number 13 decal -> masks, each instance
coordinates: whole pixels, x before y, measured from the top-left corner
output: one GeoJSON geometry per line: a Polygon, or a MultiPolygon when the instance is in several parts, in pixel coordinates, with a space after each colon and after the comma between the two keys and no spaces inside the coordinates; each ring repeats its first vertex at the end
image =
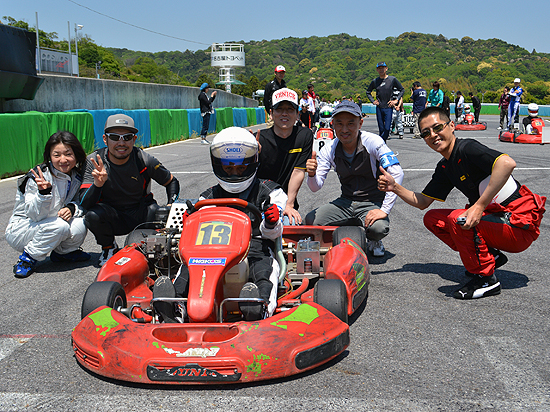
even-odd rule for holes
{"type": "Polygon", "coordinates": [[[224,222],[206,222],[201,224],[196,241],[195,245],[228,245],[230,241],[231,233],[232,229],[232,225],[224,222]]]}

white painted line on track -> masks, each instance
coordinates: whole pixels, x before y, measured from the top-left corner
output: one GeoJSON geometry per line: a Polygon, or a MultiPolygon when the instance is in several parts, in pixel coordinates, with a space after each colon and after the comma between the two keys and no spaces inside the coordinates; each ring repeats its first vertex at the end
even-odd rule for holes
{"type": "MultiPolygon", "coordinates": [[[[513,170],[516,171],[523,171],[528,170],[526,171],[550,170],[550,167],[531,167],[533,168],[527,167],[517,167],[513,170]]],[[[432,172],[436,169],[432,168],[428,168],[430,169],[403,169],[404,172],[432,172]]]]}
{"type": "Polygon", "coordinates": [[[12,352],[24,344],[28,342],[30,338],[0,338],[0,361],[5,358],[9,356],[12,352]]]}

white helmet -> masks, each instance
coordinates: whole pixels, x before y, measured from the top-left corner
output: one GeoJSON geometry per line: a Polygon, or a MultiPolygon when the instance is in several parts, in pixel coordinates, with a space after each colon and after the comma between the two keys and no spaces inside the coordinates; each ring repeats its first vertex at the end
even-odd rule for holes
{"type": "Polygon", "coordinates": [[[528,106],[529,117],[537,117],[539,108],[537,104],[535,103],[530,103],[528,106]]]}
{"type": "Polygon", "coordinates": [[[464,107],[464,112],[465,114],[469,114],[471,110],[470,107],[470,105],[466,104],[464,107]]]}
{"type": "Polygon", "coordinates": [[[258,144],[253,135],[247,130],[237,127],[230,127],[223,130],[215,136],[210,147],[211,161],[214,173],[221,187],[226,191],[232,193],[240,193],[247,189],[252,183],[259,165],[258,144]],[[240,174],[231,174],[224,170],[224,166],[247,166],[240,174]]]}

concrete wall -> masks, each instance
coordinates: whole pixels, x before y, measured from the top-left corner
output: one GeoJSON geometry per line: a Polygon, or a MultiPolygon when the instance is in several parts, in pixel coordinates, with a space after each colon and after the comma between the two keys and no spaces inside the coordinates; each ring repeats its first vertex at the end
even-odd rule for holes
{"type": "MultiPolygon", "coordinates": [[[[37,92],[34,100],[28,100],[18,99],[6,101],[0,99],[0,112],[10,113],[30,111],[55,112],[78,109],[96,110],[117,108],[126,110],[143,109],[190,109],[199,107],[198,97],[199,89],[195,87],[190,87],[145,83],[52,75],[42,75],[46,79],[37,92]]],[[[258,107],[258,102],[253,99],[231,94],[219,89],[217,96],[213,104],[214,108],[225,107],[258,107]]]]}

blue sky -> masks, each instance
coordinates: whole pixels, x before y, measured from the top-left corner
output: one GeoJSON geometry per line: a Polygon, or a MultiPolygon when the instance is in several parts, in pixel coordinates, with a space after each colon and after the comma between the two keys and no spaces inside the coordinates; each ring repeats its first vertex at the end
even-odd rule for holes
{"type": "Polygon", "coordinates": [[[476,39],[498,38],[531,51],[550,53],[550,22],[548,0],[532,0],[527,3],[509,0],[453,1],[401,0],[380,2],[337,0],[329,1],[291,1],[283,0],[268,2],[253,0],[230,1],[146,0],[4,0],[0,10],[0,16],[11,16],[35,26],[37,11],[40,29],[49,32],[57,32],[60,39],[68,39],[68,20],[74,37],[74,23],[83,25],[82,33],[89,36],[99,45],[151,52],[162,51],[205,49],[214,42],[268,40],[292,37],[326,36],[331,34],[346,33],[359,37],[377,40],[411,31],[424,33],[441,34],[448,38],[460,38],[467,36],[476,39]],[[140,30],[139,26],[151,31],[140,30]]]}

